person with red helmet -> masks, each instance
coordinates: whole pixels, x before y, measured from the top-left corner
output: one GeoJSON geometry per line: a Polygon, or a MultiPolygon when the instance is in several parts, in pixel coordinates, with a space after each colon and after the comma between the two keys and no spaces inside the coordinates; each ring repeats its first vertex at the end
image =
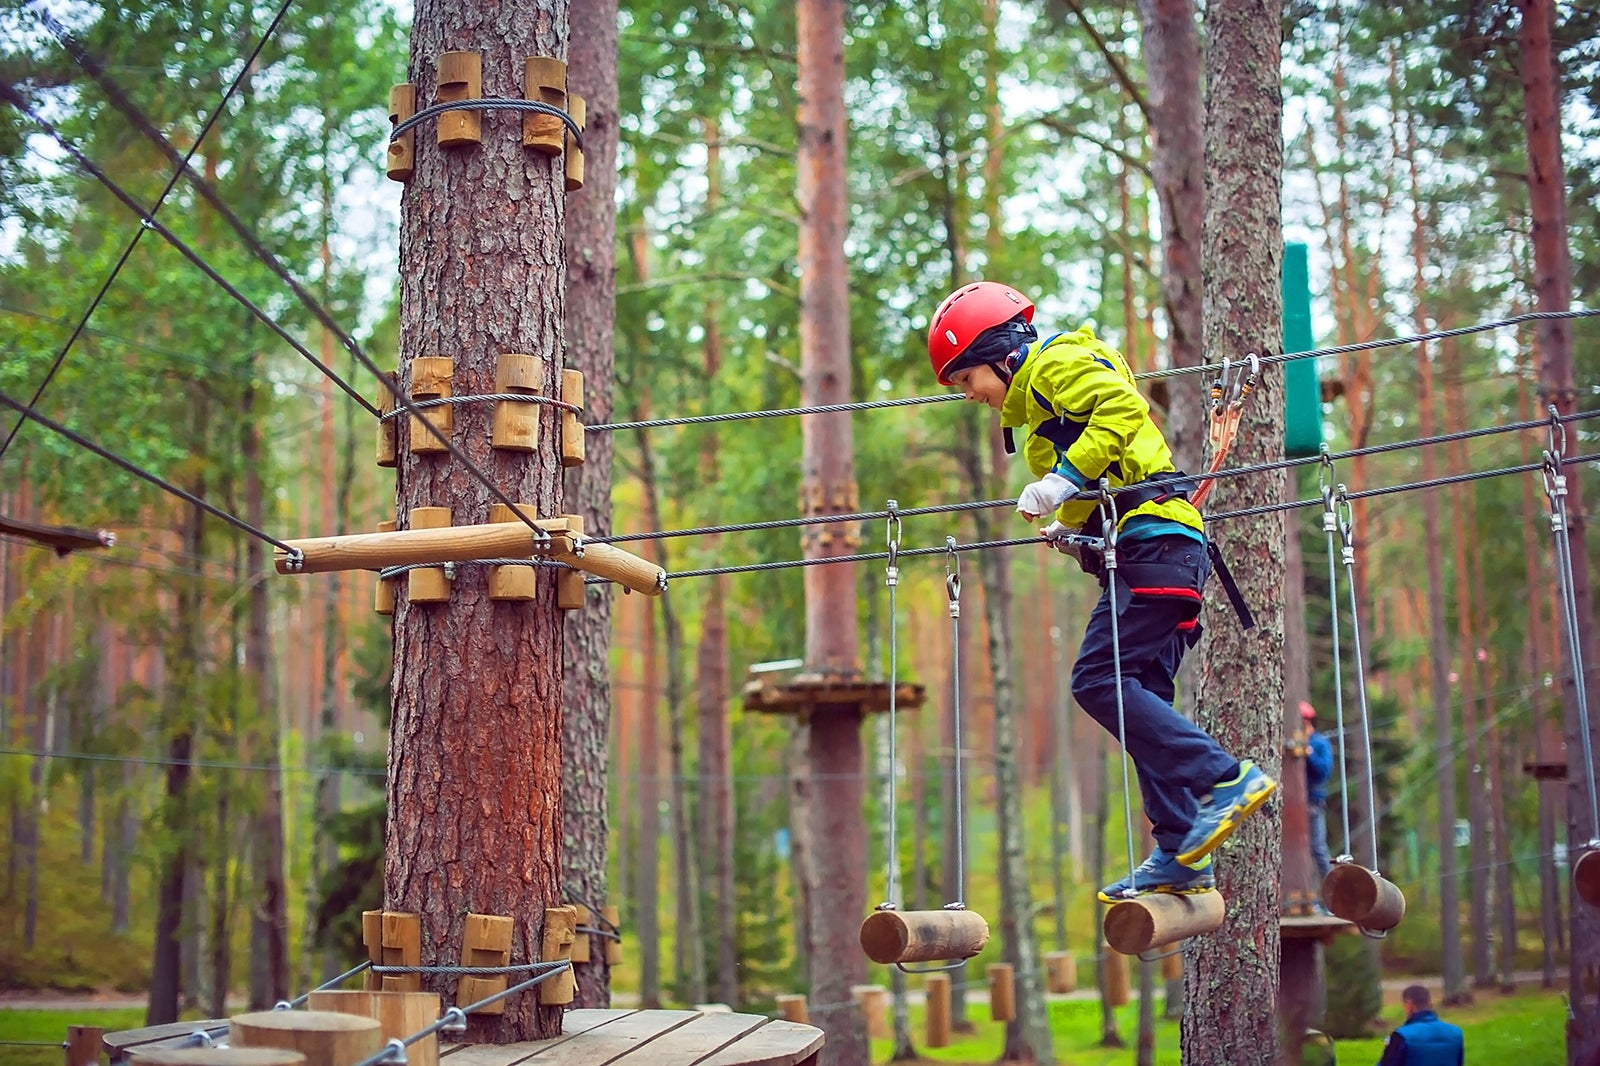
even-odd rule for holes
{"type": "Polygon", "coordinates": [[[1156,842],[1153,852],[1132,874],[1099,890],[1106,903],[1149,892],[1196,893],[1213,889],[1212,853],[1276,789],[1276,783],[1249,759],[1238,759],[1173,707],[1176,673],[1186,651],[1199,639],[1203,585],[1214,568],[1246,626],[1253,624],[1188,498],[1197,483],[1174,467],[1166,441],[1122,356],[1086,326],[1041,338],[1034,324],[1035,304],[1011,286],[983,280],[962,286],[942,300],[929,324],[929,357],[937,380],[998,411],[1010,452],[1013,430],[1027,427],[1024,456],[1034,479],[1020,493],[1016,510],[1028,522],[1052,515],[1040,534],[1100,581],[1103,592],[1088,622],[1072,674],[1071,691],[1078,704],[1114,736],[1118,735],[1118,674],[1127,749],[1137,768],[1144,806],[1156,842]],[[1118,564],[1113,584],[1103,561],[1102,478],[1112,487],[1118,564]],[[1113,611],[1120,645],[1120,672],[1113,652],[1113,611]]]}

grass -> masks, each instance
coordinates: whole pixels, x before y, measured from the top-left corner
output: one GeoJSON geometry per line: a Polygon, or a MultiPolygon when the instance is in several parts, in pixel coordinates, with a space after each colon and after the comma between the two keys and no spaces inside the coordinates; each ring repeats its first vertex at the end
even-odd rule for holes
{"type": "Polygon", "coordinates": [[[112,1009],[38,1010],[0,1008],[0,1066],[61,1066],[65,1055],[60,1045],[65,1039],[68,1025],[98,1026],[109,1033],[142,1026],[144,1017],[143,1008],[112,1009]],[[16,1046],[16,1042],[46,1042],[55,1045],[50,1047],[16,1046]]]}
{"type": "MultiPolygon", "coordinates": [[[[1513,996],[1486,998],[1473,1006],[1447,1011],[1443,1016],[1464,1029],[1468,1062],[1515,1063],[1519,1066],[1565,1066],[1565,1006],[1558,992],[1528,991],[1513,996]]],[[[1051,1002],[1051,1028],[1057,1062],[1081,1066],[1125,1066],[1134,1061],[1133,1043],[1137,1035],[1138,1005],[1136,1001],[1116,1010],[1118,1030],[1128,1046],[1120,1049],[1100,1047],[1100,1007],[1097,1000],[1057,1001],[1051,1002]]],[[[977,1023],[975,1032],[937,1050],[923,1047],[924,1019],[921,1005],[911,1005],[912,1037],[924,1063],[969,1064],[997,1062],[1003,1041],[1003,1025],[989,1021],[986,1006],[969,1009],[969,1017],[977,1023]]],[[[1337,1043],[1338,1065],[1372,1066],[1382,1054],[1382,1038],[1337,1043]]],[[[1158,1066],[1181,1066],[1179,1023],[1159,1021],[1159,1000],[1155,1060],[1158,1066]]],[[[872,1041],[872,1061],[887,1062],[892,1049],[890,1041],[872,1041]]],[[[1384,1018],[1392,1029],[1404,1016],[1398,1008],[1386,1008],[1384,1018]]]]}

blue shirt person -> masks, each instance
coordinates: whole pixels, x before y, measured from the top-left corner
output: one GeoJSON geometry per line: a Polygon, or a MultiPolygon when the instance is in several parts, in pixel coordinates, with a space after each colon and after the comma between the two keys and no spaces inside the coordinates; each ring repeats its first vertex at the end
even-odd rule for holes
{"type": "Polygon", "coordinates": [[[1331,745],[1327,737],[1316,730],[1315,723],[1316,712],[1312,704],[1303,700],[1298,705],[1304,725],[1307,752],[1306,761],[1310,847],[1318,878],[1325,878],[1332,866],[1327,843],[1326,818],[1326,785],[1331,772],[1333,757],[1331,745]]]}
{"type": "Polygon", "coordinates": [[[1407,1013],[1406,1021],[1387,1037],[1379,1066],[1464,1066],[1464,1035],[1459,1027],[1440,1020],[1432,1007],[1430,993],[1424,986],[1412,985],[1403,990],[1402,1001],[1407,1013]]]}

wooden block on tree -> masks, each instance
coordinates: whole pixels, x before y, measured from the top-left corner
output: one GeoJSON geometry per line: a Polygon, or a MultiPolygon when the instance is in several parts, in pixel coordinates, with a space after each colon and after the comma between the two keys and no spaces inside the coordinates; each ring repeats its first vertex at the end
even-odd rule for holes
{"type": "MultiPolygon", "coordinates": [[[[392,992],[356,990],[320,990],[309,993],[308,1006],[311,1011],[331,1011],[375,1019],[379,1024],[381,1038],[385,1041],[393,1039],[404,1040],[427,1028],[440,1016],[440,996],[433,992],[392,992]]],[[[439,1066],[439,1038],[434,1034],[417,1041],[407,1047],[407,1066],[439,1066]]]]}
{"type": "MultiPolygon", "coordinates": [[[[414,172],[415,150],[415,131],[411,130],[388,143],[386,174],[389,179],[401,182],[409,181],[414,172]]],[[[415,115],[415,86],[407,83],[393,86],[389,96],[389,118],[392,126],[396,126],[415,115]]]]}
{"type": "Polygon", "coordinates": [[[573,964],[588,964],[591,960],[592,934],[586,931],[593,919],[587,906],[574,904],[576,932],[570,955],[573,964]]]}
{"type": "MultiPolygon", "coordinates": [[[[528,566],[496,565],[489,568],[488,583],[489,596],[492,600],[509,601],[530,601],[534,599],[537,591],[537,574],[535,566],[530,562],[528,566]]],[[[535,504],[523,502],[514,510],[505,504],[496,503],[491,505],[489,523],[501,523],[519,521],[519,513],[533,520],[537,520],[537,509],[535,504]]]]}
{"type": "MultiPolygon", "coordinates": [[[[585,431],[582,423],[573,411],[563,409],[561,423],[561,446],[562,466],[567,467],[582,465],[586,456],[585,431]]],[[[565,368],[562,372],[561,391],[561,400],[581,410],[584,405],[584,380],[582,372],[565,368]]]]}
{"type": "Polygon", "coordinates": [[[380,417],[377,425],[375,446],[376,462],[380,467],[396,468],[398,462],[398,419],[381,417],[396,409],[396,400],[393,388],[397,380],[396,372],[385,371],[381,375],[380,386],[376,404],[380,417]]]}
{"type": "MultiPolygon", "coordinates": [[[[373,965],[381,965],[383,961],[382,944],[382,910],[377,910],[362,911],[362,931],[363,943],[367,951],[369,962],[373,965]]],[[[370,992],[382,989],[382,977],[375,973],[370,968],[363,973],[363,987],[370,992]]]]}
{"type": "Polygon", "coordinates": [[[806,996],[802,994],[785,994],[776,996],[776,1006],[784,1019],[793,1022],[809,1024],[809,1017],[806,996]]]}
{"type": "MultiPolygon", "coordinates": [[[[416,357],[410,365],[412,401],[451,397],[453,393],[453,377],[454,359],[445,357],[416,357]]],[[[453,405],[446,404],[424,410],[420,416],[411,415],[409,430],[409,446],[412,454],[443,453],[449,449],[418,422],[424,419],[436,428],[447,439],[453,431],[453,405]]]]}
{"type": "Polygon", "coordinates": [[[925,978],[926,1014],[926,1045],[931,1048],[948,1047],[951,1037],[951,981],[948,973],[931,973],[925,978]]]}
{"type": "MultiPolygon", "coordinates": [[[[450,583],[442,567],[424,567],[407,571],[408,590],[407,595],[411,603],[447,603],[450,598],[450,583]]],[[[421,507],[412,509],[409,513],[409,529],[445,528],[451,526],[451,510],[444,507],[421,507]]]]}
{"type": "MultiPolygon", "coordinates": [[[[467,913],[464,921],[461,966],[486,967],[509,965],[514,927],[513,919],[509,917],[467,913]]],[[[464,1008],[508,988],[507,976],[462,976],[456,997],[458,1006],[464,1008]]],[[[474,1012],[481,1014],[504,1014],[506,1001],[502,1000],[474,1012]]]]}
{"type": "Polygon", "coordinates": [[[239,1015],[230,1019],[229,1044],[234,1047],[287,1049],[298,1052],[311,1064],[349,1064],[359,1062],[377,1053],[384,1044],[378,1020],[349,1014],[324,1011],[286,1011],[270,1010],[239,1015]]]}
{"type": "Polygon", "coordinates": [[[1009,964],[991,964],[987,971],[990,988],[990,1010],[992,1020],[1006,1022],[1015,1019],[1015,996],[1013,967],[1009,964]]]}
{"type": "MultiPolygon", "coordinates": [[[[381,615],[392,615],[395,609],[396,599],[396,585],[400,578],[391,578],[385,579],[380,577],[377,581],[374,592],[374,611],[381,615]]],[[[377,526],[377,532],[389,532],[396,528],[397,523],[393,521],[380,521],[377,526]]],[[[381,912],[363,912],[364,920],[363,934],[365,943],[365,915],[382,913],[381,912]]],[[[373,976],[368,974],[369,979],[373,976]]]]}
{"type": "MultiPolygon", "coordinates": [[[[413,913],[383,911],[382,916],[382,965],[416,967],[421,965],[421,927],[420,916],[413,913]]],[[[382,975],[382,990],[398,992],[407,991],[421,991],[421,973],[382,975]]]]}
{"type": "MultiPolygon", "coordinates": [[[[482,55],[475,51],[444,52],[439,58],[436,97],[440,103],[477,99],[482,97],[482,55]]],[[[437,143],[443,147],[458,147],[481,143],[481,113],[476,111],[456,110],[442,113],[437,119],[437,143]]]]}
{"type": "MultiPolygon", "coordinates": [[[[525,98],[566,110],[567,65],[559,59],[545,56],[525,57],[525,98]]],[[[566,133],[565,125],[558,116],[529,112],[523,115],[523,145],[545,155],[554,156],[561,153],[566,133]]]]}
{"type": "Polygon", "coordinates": [[[620,938],[620,911],[618,906],[610,905],[602,908],[602,914],[606,923],[606,928],[614,935],[606,937],[605,944],[605,960],[608,966],[616,966],[621,964],[623,960],[623,953],[620,938]]]}
{"type": "MultiPolygon", "coordinates": [[[[585,171],[584,151],[572,137],[570,131],[563,130],[565,141],[565,189],[569,192],[581,189],[584,183],[585,171]]],[[[577,94],[569,94],[567,111],[581,131],[586,127],[586,100],[577,94]]]]}
{"type": "MultiPolygon", "coordinates": [[[[539,403],[497,400],[494,406],[491,442],[494,448],[519,452],[534,452],[538,446],[539,403]]],[[[541,358],[527,354],[505,353],[497,357],[495,390],[496,394],[518,394],[537,395],[542,391],[545,381],[545,363],[541,358]]]]}
{"type": "MultiPolygon", "coordinates": [[[[542,962],[570,960],[571,948],[576,936],[576,909],[570,906],[546,908],[541,957],[542,962]]],[[[571,966],[536,986],[541,1004],[546,1006],[567,1005],[575,998],[576,984],[571,966]]]]}

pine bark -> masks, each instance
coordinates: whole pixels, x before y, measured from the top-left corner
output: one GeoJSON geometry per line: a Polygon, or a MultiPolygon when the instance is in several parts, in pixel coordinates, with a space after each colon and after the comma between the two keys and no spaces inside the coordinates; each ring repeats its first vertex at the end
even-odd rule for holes
{"type": "MultiPolygon", "coordinates": [[[[796,7],[799,102],[798,155],[801,405],[810,406],[850,400],[849,272],[843,249],[847,225],[844,23],[844,0],[800,0],[796,7]]],[[[851,1002],[850,986],[866,981],[866,961],[860,950],[855,922],[840,919],[865,913],[866,839],[861,813],[866,792],[860,705],[816,705],[807,735],[810,767],[817,780],[815,801],[810,805],[811,841],[821,844],[810,853],[809,983],[813,1020],[828,1036],[818,1061],[828,1066],[866,1066],[869,1048],[862,1018],[851,1002]]],[[[836,564],[805,569],[806,671],[820,675],[849,676],[859,674],[855,567],[836,564]]],[[[802,513],[849,513],[856,505],[852,423],[848,414],[809,416],[802,420],[802,513]]],[[[850,553],[846,537],[805,536],[804,556],[817,559],[850,553]]]]}
{"type": "MultiPolygon", "coordinates": [[[[1281,351],[1281,289],[1282,90],[1279,69],[1282,34],[1280,6],[1256,0],[1215,0],[1207,7],[1206,206],[1203,234],[1205,349],[1215,357],[1281,351]]],[[[1277,804],[1270,804],[1246,821],[1216,858],[1218,887],[1229,904],[1227,920],[1217,934],[1199,939],[1189,971],[1182,1031],[1184,1060],[1201,1066],[1265,1066],[1278,1060],[1277,990],[1279,970],[1280,826],[1277,804]]],[[[1284,686],[1284,596],[1286,519],[1281,511],[1212,526],[1208,532],[1227,559],[1256,620],[1255,630],[1241,630],[1216,580],[1208,585],[1204,654],[1196,719],[1229,751],[1255,760],[1267,774],[1280,775],[1284,686]]],[[[1272,373],[1246,406],[1232,460],[1240,466],[1280,459],[1283,453],[1284,407],[1281,374],[1272,373]]],[[[1285,475],[1275,472],[1220,482],[1214,491],[1214,510],[1280,504],[1285,490],[1285,475]]]]}
{"type": "MultiPolygon", "coordinates": [[[[1561,87],[1552,37],[1556,15],[1553,0],[1518,0],[1520,65],[1527,136],[1530,202],[1538,311],[1547,312],[1569,310],[1572,284],[1561,138],[1561,87]]],[[[1596,767],[1583,764],[1584,735],[1587,731],[1590,751],[1600,750],[1593,712],[1600,668],[1596,661],[1593,631],[1594,608],[1590,583],[1581,467],[1568,467],[1567,474],[1567,541],[1572,558],[1573,592],[1578,620],[1579,661],[1584,664],[1591,714],[1586,722],[1578,713],[1574,668],[1563,688],[1568,765],[1567,794],[1569,854],[1575,856],[1600,833],[1587,793],[1596,767]]],[[[1600,915],[1592,908],[1573,905],[1570,910],[1569,1013],[1567,1051],[1570,1066],[1600,1059],[1600,1003],[1587,991],[1586,978],[1600,963],[1600,915]]],[[[1551,319],[1538,323],[1540,400],[1565,415],[1577,409],[1570,322],[1551,319]]]]}
{"type": "MultiPolygon", "coordinates": [[[[568,63],[568,91],[586,100],[584,187],[569,194],[565,252],[568,280],[565,314],[568,365],[584,374],[587,424],[610,422],[614,404],[617,144],[618,140],[618,33],[616,0],[590,0],[572,7],[568,63]]],[[[608,766],[612,701],[610,659],[614,589],[608,584],[589,587],[582,610],[568,613],[565,622],[565,653],[568,670],[564,687],[562,881],[572,898],[591,907],[608,901],[608,766]]],[[[567,471],[567,511],[583,517],[590,533],[612,530],[613,434],[587,434],[585,464],[567,471]]],[[[592,939],[589,962],[575,966],[578,990],[573,1007],[609,1008],[611,976],[603,939],[592,939]]]]}
{"type": "MultiPolygon", "coordinates": [[[[540,958],[545,909],[561,903],[560,858],[562,751],[562,625],[551,580],[544,579],[533,603],[489,600],[485,566],[457,566],[448,604],[396,603],[384,907],[421,914],[423,962],[459,963],[464,912],[513,917],[512,963],[540,958]]],[[[547,361],[546,396],[559,391],[565,289],[563,160],[524,150],[515,124],[487,115],[480,145],[441,150],[427,126],[416,137],[416,171],[401,197],[401,387],[411,389],[411,360],[424,354],[453,357],[455,396],[493,393],[498,353],[536,353],[547,361]]],[[[414,11],[409,79],[421,100],[435,100],[437,59],[446,50],[481,51],[484,97],[522,98],[524,56],[566,54],[566,0],[530,0],[511,9],[452,0],[423,0],[414,11]]],[[[497,454],[489,448],[492,405],[457,405],[453,441],[513,502],[533,504],[540,515],[562,513],[558,411],[544,408],[538,452],[497,454]]],[[[494,497],[450,455],[410,453],[406,426],[396,495],[402,529],[415,506],[448,506],[454,525],[487,522],[494,497]]],[[[562,1011],[523,994],[508,999],[504,1015],[470,1015],[465,1041],[503,1043],[553,1036],[560,1031],[562,1011]]],[[[448,993],[455,982],[426,976],[424,987],[448,993]]]]}

